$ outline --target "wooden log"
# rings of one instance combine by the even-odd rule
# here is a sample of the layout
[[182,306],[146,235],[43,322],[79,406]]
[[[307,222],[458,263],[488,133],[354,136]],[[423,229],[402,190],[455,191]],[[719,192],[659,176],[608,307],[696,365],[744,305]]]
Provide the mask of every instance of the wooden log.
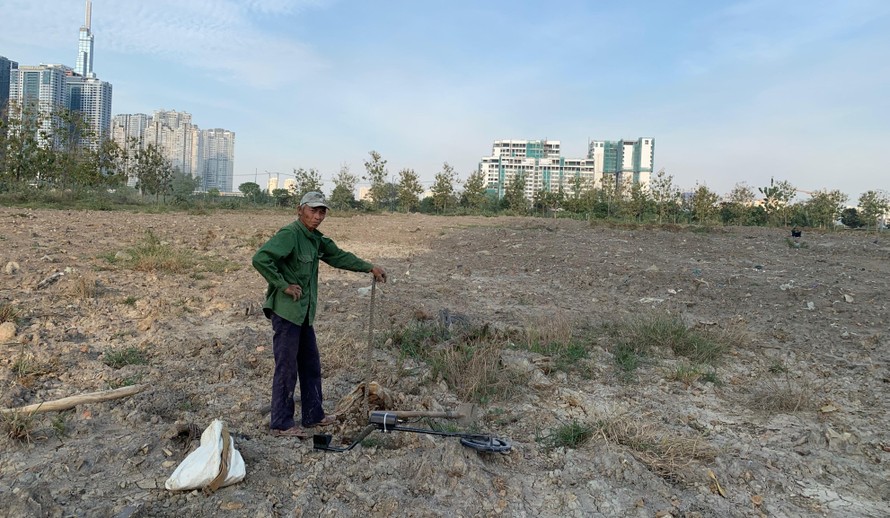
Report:
[[116,389],[101,391],[66,397],[60,399],[27,405],[22,407],[0,409],[0,413],[4,414],[16,412],[27,413],[32,413],[67,410],[81,404],[99,402],[123,398],[136,394],[144,390],[145,385],[134,385]]

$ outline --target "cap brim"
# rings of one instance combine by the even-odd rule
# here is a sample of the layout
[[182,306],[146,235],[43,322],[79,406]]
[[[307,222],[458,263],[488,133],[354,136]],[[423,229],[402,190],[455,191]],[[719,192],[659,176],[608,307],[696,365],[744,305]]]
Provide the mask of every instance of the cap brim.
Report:
[[329,206],[324,203],[318,202],[308,202],[304,205],[315,208],[316,207],[322,207],[329,208]]

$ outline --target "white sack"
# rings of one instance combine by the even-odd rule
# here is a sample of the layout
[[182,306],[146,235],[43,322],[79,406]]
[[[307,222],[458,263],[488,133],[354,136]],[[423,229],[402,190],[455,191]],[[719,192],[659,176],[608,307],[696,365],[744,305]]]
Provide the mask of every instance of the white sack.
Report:
[[[222,433],[223,423],[219,419],[215,419],[202,434],[199,447],[184,459],[165,483],[166,490],[183,490],[200,489],[206,486],[219,474],[223,447]],[[246,470],[242,455],[235,449],[234,440],[230,437],[230,444],[227,476],[220,487],[226,486],[239,482],[245,477]]]

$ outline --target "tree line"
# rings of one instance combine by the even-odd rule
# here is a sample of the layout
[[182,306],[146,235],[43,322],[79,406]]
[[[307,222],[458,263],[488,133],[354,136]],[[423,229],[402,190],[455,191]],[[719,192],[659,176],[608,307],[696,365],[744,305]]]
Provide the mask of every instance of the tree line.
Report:
[[183,173],[172,166],[158,147],[152,144],[143,147],[134,137],[128,140],[124,148],[111,139],[99,138],[82,113],[58,107],[47,114],[35,102],[18,109],[9,106],[0,115],[0,193],[38,189],[87,190],[105,190],[126,189],[129,178],[136,178],[135,190],[143,197],[147,195],[157,202],[168,200],[182,201],[188,198],[200,184],[200,179]]
[[[683,192],[663,170],[653,176],[647,186],[608,176],[594,186],[578,176],[556,191],[538,190],[529,200],[526,194],[526,178],[518,175],[501,187],[501,196],[491,189],[481,171],[474,171],[462,182],[453,167],[446,162],[435,175],[428,197],[422,197],[425,191],[418,174],[408,167],[401,170],[392,178],[380,153],[372,150],[364,164],[364,172],[360,177],[344,166],[332,178],[334,186],[328,201],[337,210],[393,211],[438,214],[503,214],[598,218],[640,222],[713,225],[765,225],[833,228],[838,221],[851,228],[875,228],[890,209],[890,198],[885,191],[871,190],[860,195],[857,208],[847,208],[848,197],[836,189],[807,192],[809,199],[793,202],[800,191],[787,181],[772,182],[756,190],[740,182],[723,198],[701,183],[690,192]],[[135,193],[156,203],[169,202],[182,204],[219,198],[219,191],[195,195],[201,180],[176,170],[157,147],[129,139],[123,149],[110,139],[99,139],[80,113],[59,109],[46,116],[34,105],[11,111],[20,115],[0,119],[0,193],[52,189],[126,192],[128,179],[135,178]],[[263,190],[254,181],[239,185],[243,200],[226,200],[231,205],[292,207],[308,191],[321,191],[324,183],[317,169],[294,168],[294,189]],[[366,199],[356,199],[354,193],[360,180],[369,185]]]
[[[499,198],[480,171],[473,171],[463,183],[447,161],[435,175],[428,197],[420,198],[425,191],[416,172],[409,168],[401,169],[392,180],[386,167],[387,161],[375,150],[364,163],[365,172],[360,178],[344,166],[333,178],[334,189],[329,193],[329,202],[335,209],[416,212],[436,214],[499,214],[561,216],[624,220],[658,223],[753,226],[788,226],[834,228],[838,222],[853,228],[875,228],[890,208],[890,198],[886,192],[875,190],[865,192],[858,198],[858,208],[847,208],[848,196],[838,190],[822,190],[804,193],[809,199],[794,202],[800,191],[788,181],[771,181],[769,185],[755,189],[743,183],[737,184],[724,198],[701,183],[690,192],[683,192],[674,182],[673,176],[661,171],[651,178],[648,186],[608,176],[596,186],[579,177],[572,179],[569,186],[556,191],[540,190],[529,200],[526,194],[526,179],[519,175],[506,183]],[[294,190],[277,189],[267,194],[253,181],[239,186],[246,199],[256,203],[272,203],[283,206],[296,204],[305,192],[322,190],[323,181],[317,170],[294,169]],[[357,200],[353,194],[360,180],[370,185],[365,200]]]

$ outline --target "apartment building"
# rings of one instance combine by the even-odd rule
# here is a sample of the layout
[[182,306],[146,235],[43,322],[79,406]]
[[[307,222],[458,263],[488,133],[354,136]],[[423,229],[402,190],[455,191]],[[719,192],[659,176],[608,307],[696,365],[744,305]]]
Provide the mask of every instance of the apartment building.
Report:
[[525,179],[525,195],[530,201],[538,191],[557,192],[561,189],[569,193],[578,178],[586,185],[598,181],[593,160],[586,158],[567,159],[561,156],[560,141],[548,140],[499,140],[494,142],[491,155],[482,159],[479,166],[480,170],[485,177],[489,192],[496,193],[499,198],[503,196],[505,188],[511,184],[517,176]]
[[642,137],[635,140],[622,140],[614,141],[594,140],[589,143],[588,150],[588,158],[593,159],[597,171],[601,172],[604,178],[612,182],[629,181],[635,184],[649,185],[653,171],[655,139],[651,137]]
[[488,190],[502,198],[506,187],[518,176],[525,178],[525,196],[531,201],[538,192],[557,192],[561,189],[568,194],[573,192],[578,184],[584,188],[599,187],[621,180],[627,180],[648,185],[654,161],[654,138],[645,137],[635,140],[605,141],[590,141],[588,148],[588,157],[566,158],[561,155],[560,141],[550,140],[498,140],[494,142],[491,155],[481,159],[479,168],[485,177]]

